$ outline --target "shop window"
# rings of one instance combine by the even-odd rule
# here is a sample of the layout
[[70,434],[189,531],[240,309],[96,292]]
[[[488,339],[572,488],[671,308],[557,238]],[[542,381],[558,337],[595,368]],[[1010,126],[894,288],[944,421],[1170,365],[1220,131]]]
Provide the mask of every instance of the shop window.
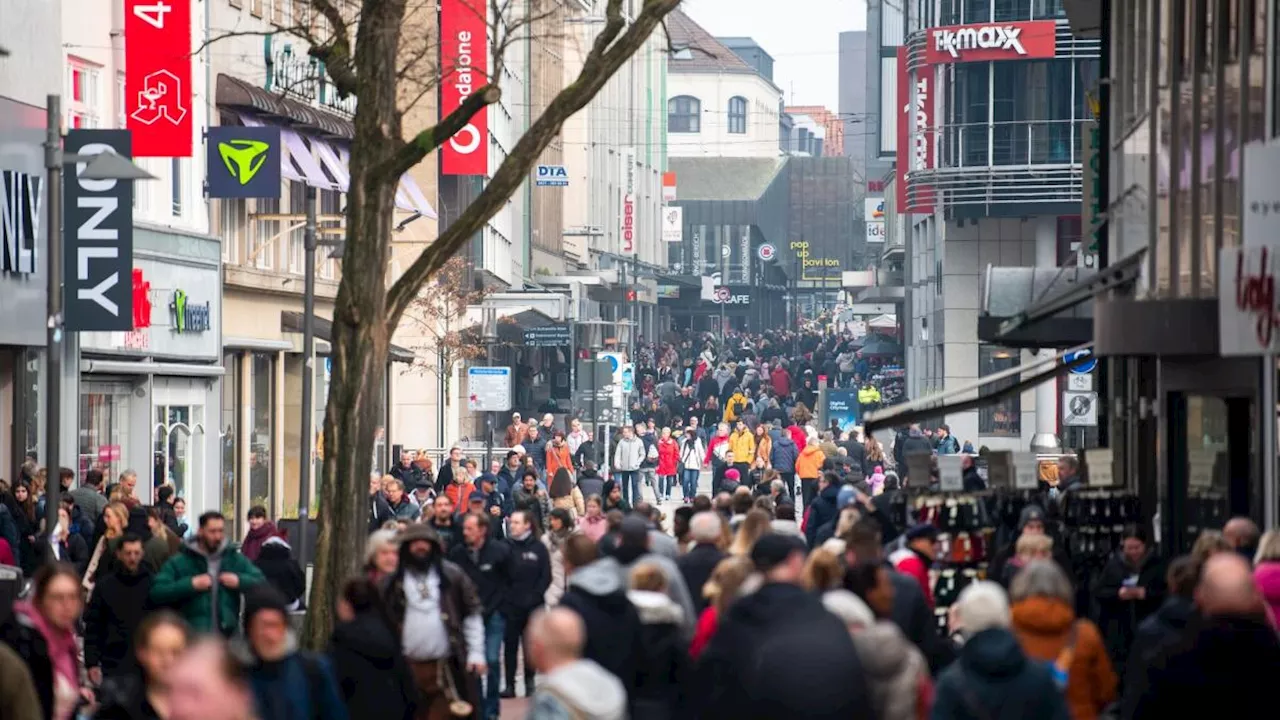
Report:
[[168,484],[174,487],[176,495],[186,497],[193,488],[200,485],[204,461],[204,407],[200,405],[159,405],[154,408],[153,441],[153,484],[157,487],[163,484]]
[[249,457],[248,462],[249,506],[262,505],[271,509],[274,486],[274,465],[272,460],[275,447],[275,353],[254,353],[251,360],[250,395],[251,408],[249,414]]
[[215,201],[219,204],[218,215],[219,236],[221,241],[223,262],[227,264],[237,264],[240,254],[238,250],[245,235],[247,212],[247,201],[243,199],[222,199]]
[[[270,270],[275,267],[275,236],[279,231],[279,221],[258,218],[250,220],[250,227],[247,263],[259,269]],[[254,201],[257,214],[279,214],[279,198],[260,198]]]
[[1032,0],[994,0],[994,19],[998,22],[1020,21],[1030,19],[1032,10]]
[[[131,389],[124,385],[120,386],[84,383],[80,396],[78,466],[76,470],[80,478],[90,469],[97,468],[112,482],[126,469],[124,452],[129,434],[130,404],[132,396]],[[141,473],[145,478],[145,467]]]
[[221,511],[235,531],[241,514],[240,494],[243,484],[238,482],[240,454],[240,422],[242,375],[239,354],[230,353],[224,356],[223,364],[225,372],[222,382],[221,420],[219,424],[221,454],[220,473]]
[[697,98],[686,96],[679,96],[670,99],[668,103],[668,133],[700,133],[700,126],[701,104]]
[[[993,404],[981,408],[979,412],[979,433],[984,436],[1007,437],[1021,437],[1021,393],[1014,393]],[[979,345],[979,372],[981,378],[1016,366],[1019,360],[1018,351],[989,345]],[[985,395],[1017,385],[1018,379],[1015,375],[982,386],[980,394]]]
[[[298,227],[288,232],[288,269],[291,274],[303,274],[305,269],[304,228]],[[289,207],[288,211],[291,216],[302,216],[306,213],[305,200],[305,183],[291,181],[287,183]],[[296,220],[290,220],[288,226],[300,225]]]
[[738,96],[730,98],[728,105],[728,132],[732,134],[745,134],[747,131],[747,102],[745,98]]
[[964,0],[962,7],[962,24],[986,23],[991,21],[992,5],[992,0]]
[[100,84],[101,80],[101,68],[95,64],[75,58],[68,57],[67,64],[67,124],[70,129],[101,127],[101,117],[102,101]]

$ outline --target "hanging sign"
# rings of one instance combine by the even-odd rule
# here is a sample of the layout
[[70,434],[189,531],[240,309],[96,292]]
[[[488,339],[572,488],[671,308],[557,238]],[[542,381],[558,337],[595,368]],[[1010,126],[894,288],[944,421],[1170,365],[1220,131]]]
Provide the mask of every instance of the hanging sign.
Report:
[[190,0],[124,0],[125,65],[126,69],[125,96],[128,129],[134,132],[133,155],[139,157],[191,157],[193,148],[191,24]]
[[636,230],[635,221],[636,206],[635,187],[635,148],[626,148],[620,154],[622,165],[620,169],[622,182],[620,183],[621,197],[621,216],[620,221],[621,253],[625,255],[636,255],[635,234]]
[[[474,92],[488,84],[488,47],[487,2],[483,0],[440,0],[439,11],[442,79],[440,117],[446,117],[457,109]],[[442,147],[442,174],[461,176],[488,175],[488,148],[487,107],[482,107],[463,128],[453,135]]]
[[661,237],[663,242],[672,243],[678,243],[683,241],[683,208],[669,206],[663,208],[661,213],[662,221]]
[[[133,182],[122,180],[91,180],[80,177],[87,163],[80,163],[64,174],[64,263],[64,324],[68,331],[130,331],[134,329],[132,279]],[[114,152],[125,158],[132,158],[130,130],[92,130],[69,131],[64,142],[65,152],[83,155]]]
[[207,191],[210,198],[279,198],[281,188],[281,141],[279,128],[270,127],[215,126],[208,129],[206,157],[207,165]]
[[1013,454],[1015,484],[1015,488],[1021,490],[1036,490],[1039,486],[1039,465],[1037,457],[1034,453],[1023,452]]
[[965,456],[958,455],[941,455],[937,456],[939,476],[939,486],[942,491],[955,492],[963,490],[963,463]]

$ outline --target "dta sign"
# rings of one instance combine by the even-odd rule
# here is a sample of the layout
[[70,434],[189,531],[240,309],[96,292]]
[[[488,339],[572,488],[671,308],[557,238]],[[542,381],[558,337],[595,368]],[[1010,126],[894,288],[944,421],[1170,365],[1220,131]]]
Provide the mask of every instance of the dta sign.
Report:
[[536,186],[569,186],[569,179],[565,167],[558,165],[538,165],[536,172]]
[[1056,52],[1056,22],[1052,20],[1040,21],[980,24],[934,28],[929,31],[929,39],[926,45],[925,61],[929,64],[941,64],[963,62],[1042,58],[1053,58]]
[[[440,24],[442,72],[446,75],[442,80],[440,117],[445,117],[452,113],[475,91],[486,85],[488,69],[487,0],[440,0]],[[446,175],[486,175],[488,171],[488,149],[487,108],[482,107],[465,126],[450,138],[443,147],[442,173]]]
[[[72,331],[128,331],[133,329],[132,294],[133,187],[131,182],[118,180],[92,180],[81,178],[87,164],[81,163],[64,175],[64,321],[66,329]],[[126,130],[72,130],[66,135],[65,152],[87,155],[113,151],[125,158],[132,158],[131,132]]]

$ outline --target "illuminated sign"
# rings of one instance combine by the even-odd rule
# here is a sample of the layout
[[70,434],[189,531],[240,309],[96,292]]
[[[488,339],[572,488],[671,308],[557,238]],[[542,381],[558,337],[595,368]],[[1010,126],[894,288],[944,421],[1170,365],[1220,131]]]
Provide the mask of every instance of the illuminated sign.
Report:
[[190,303],[187,295],[183,290],[177,289],[173,293],[172,299],[169,307],[172,324],[172,330],[177,333],[194,333],[205,332],[211,329],[210,308],[210,302],[200,304]]

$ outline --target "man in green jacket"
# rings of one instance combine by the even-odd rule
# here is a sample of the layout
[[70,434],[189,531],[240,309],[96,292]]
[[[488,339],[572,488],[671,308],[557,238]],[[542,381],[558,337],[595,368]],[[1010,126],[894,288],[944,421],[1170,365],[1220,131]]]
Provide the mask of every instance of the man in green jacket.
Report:
[[166,562],[153,582],[150,597],[157,606],[168,606],[183,616],[196,632],[218,632],[229,638],[238,627],[242,591],[265,580],[261,571],[235,548],[229,546],[225,536],[225,517],[217,511],[209,511],[200,516],[197,536],[183,546],[180,552]]

